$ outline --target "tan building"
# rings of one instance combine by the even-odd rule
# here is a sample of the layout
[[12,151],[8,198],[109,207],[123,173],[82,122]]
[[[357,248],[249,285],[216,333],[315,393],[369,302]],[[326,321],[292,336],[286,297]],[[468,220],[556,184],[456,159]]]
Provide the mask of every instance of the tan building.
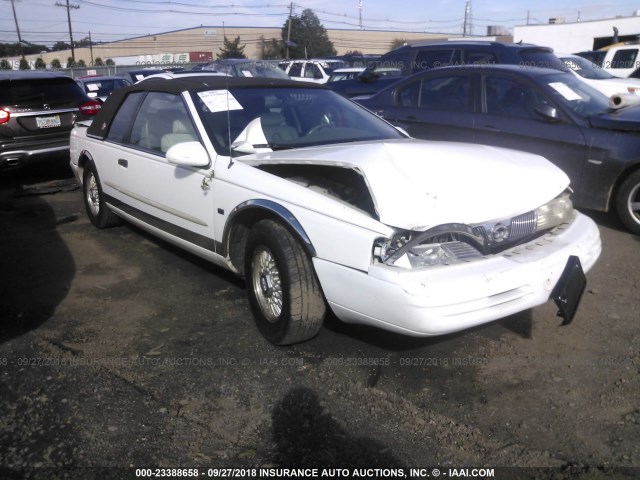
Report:
[[[104,60],[111,58],[119,65],[137,65],[159,63],[176,63],[176,58],[171,59],[169,54],[181,54],[184,62],[184,54],[190,52],[210,53],[214,60],[223,45],[224,35],[230,40],[240,37],[240,44],[245,46],[244,54],[250,58],[260,58],[262,42],[280,38],[281,28],[247,27],[202,27],[155,34],[113,42],[97,44],[90,48],[75,48],[76,61],[83,60],[88,66],[97,58]],[[397,39],[411,40],[436,39],[445,39],[453,36],[446,34],[387,31],[350,30],[327,30],[328,35],[339,55],[355,50],[368,54],[382,54],[390,50],[392,42]],[[64,66],[71,55],[71,50],[44,53],[40,55],[27,55],[27,60],[33,63],[40,56],[47,65],[57,58]],[[19,57],[6,60],[17,61]]]

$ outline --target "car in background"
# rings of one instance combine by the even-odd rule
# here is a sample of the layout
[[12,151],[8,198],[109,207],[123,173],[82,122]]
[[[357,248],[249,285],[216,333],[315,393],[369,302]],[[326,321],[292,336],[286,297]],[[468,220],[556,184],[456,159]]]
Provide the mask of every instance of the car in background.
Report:
[[106,228],[123,219],[245,278],[249,299],[259,331],[273,344],[284,345],[308,340],[318,333],[328,308],[342,321],[372,325],[409,336],[439,335],[476,326],[555,299],[567,324],[573,318],[586,283],[584,272],[593,266],[602,250],[598,229],[593,221],[572,208],[566,174],[540,156],[491,147],[413,140],[361,107],[320,85],[267,78],[189,76],[172,79],[151,78],[115,92],[92,124],[78,123],[72,133],[71,167],[81,184],[87,216],[96,228]]
[[411,136],[424,139],[458,141],[517,149],[541,155],[563,169],[570,177],[574,203],[579,207],[603,211],[617,210],[618,217],[630,231],[640,235],[640,107],[612,109],[607,96],[575,77],[572,73],[543,68],[524,68],[508,65],[484,66],[480,68],[471,65],[429,70],[408,78],[359,103],[391,122],[404,128]]
[[624,94],[635,94],[640,95],[640,80],[631,78],[623,79],[614,76],[595,64],[591,61],[577,55],[558,54],[564,65],[568,69],[580,79],[598,90],[609,97],[615,94],[623,93]]
[[72,78],[61,74],[37,71],[0,71],[0,170],[58,158],[69,158],[69,140],[71,129],[76,121],[92,118],[102,108],[99,100],[88,97]]
[[288,79],[289,77],[279,68],[277,63],[264,60],[230,59],[219,59],[211,62],[201,68],[200,71],[207,72],[216,72],[235,77],[256,77],[273,78]]
[[311,59],[307,60],[293,60],[279,63],[279,66],[292,80],[309,82],[322,84],[327,83],[334,70],[340,68],[346,68],[350,65],[345,61],[336,59]]
[[146,69],[139,69],[126,71],[117,73],[116,75],[124,78],[132,84],[133,84],[143,79],[148,76],[166,72],[166,70],[162,69],[155,69],[150,68]]
[[343,68],[335,69],[330,76],[327,82],[331,82],[338,81],[347,80],[355,78],[364,71],[364,67],[349,67]]
[[131,84],[132,83],[122,77],[116,76],[84,76],[75,78],[76,83],[79,85],[90,98],[97,98],[104,102],[113,91],[119,88],[122,88]]
[[425,70],[453,65],[474,64],[472,65],[515,64],[526,68],[533,67],[546,67],[564,70],[562,64],[551,48],[530,44],[521,44],[483,41],[455,40],[445,42],[428,42],[402,46],[384,55],[373,65],[368,67],[355,79],[330,84],[333,90],[348,98],[371,95],[407,76]]

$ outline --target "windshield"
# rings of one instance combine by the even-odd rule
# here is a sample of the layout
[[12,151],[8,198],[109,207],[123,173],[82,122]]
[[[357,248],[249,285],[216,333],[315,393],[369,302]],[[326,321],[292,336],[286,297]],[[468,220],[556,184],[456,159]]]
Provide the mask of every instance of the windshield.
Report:
[[589,79],[601,80],[614,78],[616,78],[595,64],[591,61],[581,57],[565,57],[561,58],[564,66],[572,70],[582,77]]
[[289,76],[274,63],[264,62],[244,62],[240,63],[217,63],[212,64],[213,70],[233,76],[258,77],[289,79]]
[[13,80],[4,82],[0,82],[0,105],[27,105],[36,104],[40,105],[44,103],[57,105],[66,102],[80,100],[86,97],[81,89],[71,78],[61,77],[57,78],[37,78]]
[[[259,145],[273,150],[371,140],[397,139],[404,137],[396,129],[365,109],[329,90],[317,89],[283,87],[284,88],[233,88],[228,90],[215,90],[192,92],[191,95],[211,140],[219,154],[230,155],[230,147],[253,120],[258,119],[264,136],[261,143],[266,139],[267,145]],[[233,155],[242,154],[236,150]]]
[[610,111],[608,97],[591,86],[568,73],[564,74],[559,73],[545,76],[544,81],[552,91],[555,99],[570,109],[575,113],[583,117],[587,117],[601,114]]

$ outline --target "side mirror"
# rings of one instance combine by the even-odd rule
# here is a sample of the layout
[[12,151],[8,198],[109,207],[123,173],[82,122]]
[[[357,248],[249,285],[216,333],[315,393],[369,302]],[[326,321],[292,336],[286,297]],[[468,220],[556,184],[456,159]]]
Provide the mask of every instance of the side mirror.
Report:
[[561,121],[560,115],[557,109],[550,105],[546,104],[542,104],[536,106],[534,110],[539,115],[545,120],[553,123]]
[[166,153],[166,158],[169,163],[185,166],[200,167],[204,167],[210,165],[210,159],[208,153],[201,143],[193,141],[174,144]]
[[363,83],[368,83],[374,80],[380,76],[376,73],[375,73],[373,68],[371,69],[367,68],[356,77]]

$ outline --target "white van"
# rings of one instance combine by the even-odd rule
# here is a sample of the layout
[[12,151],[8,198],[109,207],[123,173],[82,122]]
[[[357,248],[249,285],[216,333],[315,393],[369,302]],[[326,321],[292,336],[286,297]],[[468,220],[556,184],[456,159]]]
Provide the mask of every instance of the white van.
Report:
[[289,75],[292,80],[305,81],[322,84],[327,82],[335,69],[347,67],[347,63],[341,60],[333,60],[313,59],[309,60],[299,59],[279,63],[279,66]]

